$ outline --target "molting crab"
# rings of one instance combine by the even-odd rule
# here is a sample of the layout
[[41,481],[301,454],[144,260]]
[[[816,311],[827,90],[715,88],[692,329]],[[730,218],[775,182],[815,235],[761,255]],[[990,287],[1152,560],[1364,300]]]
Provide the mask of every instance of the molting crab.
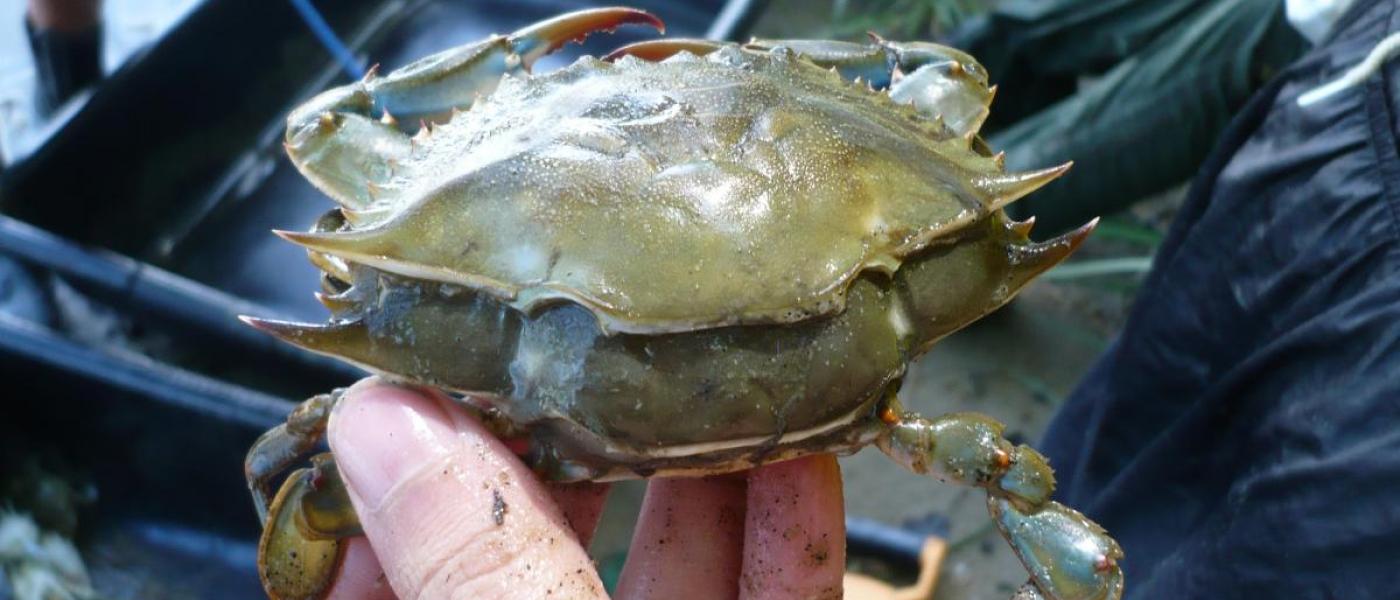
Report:
[[[1060,175],[1066,167],[1011,174],[976,134],[995,92],[978,62],[954,49],[926,43],[755,40],[744,45],[677,39],[643,42],[545,74],[530,73],[531,63],[569,40],[629,23],[662,24],[642,10],[614,8],[571,13],[327,91],[298,108],[288,118],[285,148],[300,171],[339,204],[306,233],[278,232],[306,249],[323,274],[319,298],[333,313],[326,325],[245,320],[293,344],[347,361],[394,380],[452,391],[500,435],[528,440],[527,462],[546,480],[572,481],[719,474],[813,453],[852,452],[871,443],[914,472],[987,490],[989,511],[1031,575],[1020,598],[1116,598],[1122,594],[1121,549],[1099,526],[1050,499],[1055,479],[1040,453],[1006,441],[996,420],[969,412],[926,418],[903,410],[896,395],[905,366],[938,340],[1008,302],[1030,279],[1067,257],[1094,224],[1041,244],[1028,239],[1031,223],[1009,221],[1002,208]],[[270,495],[274,478],[315,452],[337,393],[313,397],[255,443],[245,468],[264,528],[259,564],[266,588],[275,598],[318,597],[333,580],[343,539],[359,530],[330,454],[319,454]],[[399,129],[399,118],[425,123],[412,138]]]

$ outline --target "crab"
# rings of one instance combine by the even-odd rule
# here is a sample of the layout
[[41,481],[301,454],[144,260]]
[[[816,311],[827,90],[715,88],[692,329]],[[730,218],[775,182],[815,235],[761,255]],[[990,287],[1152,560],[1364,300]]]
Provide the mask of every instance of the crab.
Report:
[[[744,45],[681,39],[643,41],[544,75],[530,72],[536,59],[593,31],[662,21],[640,9],[610,8],[570,13],[321,93],[289,115],[284,143],[294,165],[338,205],[306,232],[277,232],[305,249],[323,273],[318,297],[333,314],[319,325],[246,318],[246,322],[300,347],[340,359],[389,379],[447,391],[500,435],[528,442],[524,458],[542,478],[562,482],[715,475],[816,453],[849,453],[872,444],[915,473],[986,490],[990,514],[1031,575],[1017,598],[1096,599],[1122,596],[1121,548],[1098,524],[1051,499],[1055,477],[1041,453],[1003,438],[1003,424],[978,413],[953,413],[929,419],[902,409],[897,393],[906,365],[942,338],[1003,305],[1036,276],[1065,258],[1086,238],[1094,223],[1044,243],[1029,240],[1030,222],[1009,221],[1002,207],[1053,180],[1069,166],[1012,174],[977,134],[995,91],[980,64],[959,50],[923,42],[752,41]],[[312,397],[254,444],[245,471],[264,530],[258,561],[265,588],[275,598],[318,598],[332,585],[346,538],[360,529],[330,453],[316,453],[338,392]],[[296,470],[271,494],[276,477],[309,459],[310,466]],[[399,122],[423,124],[411,137]]]

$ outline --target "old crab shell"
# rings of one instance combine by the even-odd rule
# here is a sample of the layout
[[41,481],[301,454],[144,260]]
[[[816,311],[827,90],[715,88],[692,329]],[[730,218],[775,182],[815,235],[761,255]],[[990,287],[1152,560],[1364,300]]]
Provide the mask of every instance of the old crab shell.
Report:
[[[555,73],[530,74],[529,64],[564,41],[624,23],[660,23],[646,12],[618,8],[574,13],[421,60],[398,71],[325,92],[289,116],[286,149],[299,170],[341,205],[307,233],[279,232],[304,247],[324,273],[320,298],[334,312],[330,324],[316,326],[248,319],[278,337],[397,380],[454,391],[501,435],[529,438],[529,461],[543,477],[566,480],[699,475],[736,470],[816,452],[848,452],[873,443],[916,473],[986,489],[993,514],[1032,575],[1027,597],[1112,598],[1121,594],[1120,549],[1096,524],[1049,499],[1054,477],[1039,453],[1004,440],[999,422],[968,412],[927,419],[902,410],[894,395],[906,364],[942,337],[1002,305],[1036,275],[1065,258],[1093,225],[1046,243],[1029,241],[1030,223],[1008,222],[1002,207],[1060,175],[1066,167],[1009,175],[976,134],[994,94],[981,67],[961,52],[933,44],[892,42],[756,41],[740,46],[696,40],[663,40],[626,46],[604,60],[585,58]],[[329,454],[289,477],[273,499],[272,478],[306,458],[321,436],[336,393],[311,399],[256,444],[246,464],[250,487],[266,526],[259,556],[265,585],[274,597],[316,597],[330,586],[344,537],[358,530]],[[415,117],[431,119],[411,138],[397,124]]]

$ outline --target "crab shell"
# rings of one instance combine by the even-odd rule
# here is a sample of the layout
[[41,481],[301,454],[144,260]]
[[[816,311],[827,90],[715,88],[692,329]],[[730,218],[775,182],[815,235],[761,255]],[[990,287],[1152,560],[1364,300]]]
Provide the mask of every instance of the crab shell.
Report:
[[[683,52],[657,63],[626,57],[615,63],[586,58],[552,74],[509,76],[467,110],[410,138],[376,137],[381,163],[352,165],[371,176],[363,194],[337,193],[343,208],[331,212],[309,233],[286,233],[325,271],[323,300],[335,314],[323,327],[264,321],[259,326],[299,345],[395,379],[457,391],[533,442],[535,465],[556,480],[599,479],[730,471],[807,453],[851,450],[871,442],[880,430],[879,413],[910,361],[945,336],[1004,304],[1032,278],[1068,255],[1093,225],[1042,245],[1028,240],[1029,225],[1009,222],[1001,208],[1059,175],[1063,169],[1008,175],[971,130],[946,124],[782,48],[761,52],[730,46],[701,57]],[[341,114],[288,133],[288,149],[299,168],[326,191],[341,190],[348,161],[327,142],[389,126],[368,115]],[[961,77],[946,84],[990,102],[986,81]]]

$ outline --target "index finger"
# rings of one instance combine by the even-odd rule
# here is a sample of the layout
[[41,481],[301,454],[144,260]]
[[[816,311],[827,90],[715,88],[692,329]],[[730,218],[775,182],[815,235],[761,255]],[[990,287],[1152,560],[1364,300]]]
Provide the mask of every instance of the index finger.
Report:
[[839,465],[833,455],[823,454],[758,467],[749,473],[743,565],[740,581],[740,599],[797,598],[838,599],[842,597],[842,582],[845,566],[844,506]]
[[371,381],[349,389],[332,415],[328,439],[365,533],[392,589],[402,599],[452,597],[536,598],[551,593],[575,597],[603,597],[601,581],[560,508],[554,502],[548,490],[509,449],[459,406],[406,389]]

